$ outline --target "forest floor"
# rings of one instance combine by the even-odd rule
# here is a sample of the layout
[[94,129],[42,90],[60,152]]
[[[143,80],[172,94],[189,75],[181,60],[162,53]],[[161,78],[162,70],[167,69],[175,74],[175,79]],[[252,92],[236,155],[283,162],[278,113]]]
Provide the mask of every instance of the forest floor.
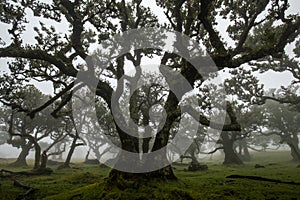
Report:
[[[226,166],[222,165],[222,161],[215,158],[213,160],[205,159],[200,161],[208,165],[208,171],[186,172],[187,165],[178,166],[174,165],[174,170],[178,179],[177,181],[151,181],[141,186],[121,189],[117,187],[105,185],[105,179],[108,175],[110,169],[104,166],[92,165],[87,165],[80,163],[75,163],[74,168],[58,170],[56,165],[53,168],[54,172],[50,175],[36,176],[30,176],[18,175],[14,177],[6,178],[0,178],[0,199],[6,200],[15,199],[45,199],[49,200],[70,199],[99,199],[103,200],[108,199],[140,200],[155,199],[216,199],[270,199],[268,200],[283,199],[300,200],[300,172],[299,163],[292,162],[289,152],[279,151],[272,152],[257,152],[252,154],[252,161],[240,166],[235,165],[231,166]],[[7,165],[14,160],[0,159],[0,169],[4,169],[14,171],[22,171],[29,170],[33,167],[24,168],[12,168]],[[29,186],[35,189],[31,195],[24,195],[27,190],[21,187],[14,185],[15,180],[24,185]],[[256,164],[263,165],[265,168],[254,168]],[[227,178],[231,175],[239,175],[244,177],[239,177]],[[262,177],[262,179],[253,180],[257,177]],[[275,181],[282,181],[280,183]]]

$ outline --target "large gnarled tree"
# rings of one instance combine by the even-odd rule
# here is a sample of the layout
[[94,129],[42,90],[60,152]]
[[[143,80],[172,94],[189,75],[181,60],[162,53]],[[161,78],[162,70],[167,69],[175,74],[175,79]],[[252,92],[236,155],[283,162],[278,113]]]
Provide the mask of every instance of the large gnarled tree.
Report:
[[[53,83],[55,96],[43,105],[28,112],[29,116],[33,117],[39,112],[56,101],[61,100],[56,112],[65,105],[79,86],[74,84],[74,80],[81,66],[76,60],[85,60],[89,53],[88,49],[92,43],[97,43],[111,37],[113,33],[150,26],[158,26],[158,18],[147,8],[143,7],[140,0],[135,0],[128,4],[125,0],[117,1],[53,0],[50,4],[27,0],[16,2],[6,0],[0,3],[1,22],[8,24],[8,32],[11,38],[4,45],[1,41],[0,58],[16,58],[16,62],[10,67],[12,77],[20,79],[35,79],[41,81],[49,81]],[[285,14],[288,7],[287,1],[271,0],[222,1],[216,0],[189,0],[161,1],[157,0],[157,5],[163,8],[167,21],[168,28],[177,31],[202,42],[216,64],[219,71],[225,68],[235,68],[254,60],[263,59],[268,56],[279,57],[287,44],[293,41],[298,35],[300,24],[299,16]],[[103,72],[97,87],[97,95],[107,103],[107,107],[111,110],[111,99],[113,91],[113,87],[107,78],[118,80],[125,74],[125,61],[131,61],[135,68],[139,65],[143,56],[158,53],[151,50],[138,50],[121,56]],[[167,114],[165,126],[156,135],[152,151],[160,149],[168,143],[171,128],[174,121],[182,115],[179,111],[180,96],[178,100],[173,92],[169,92],[164,105]],[[168,65],[187,79],[190,85],[194,86],[196,82],[203,82],[203,77],[189,62],[175,55],[164,52],[161,63]],[[154,177],[175,179],[171,166],[167,166],[154,172],[143,174],[133,174],[112,170],[110,178]],[[127,134],[116,124],[116,128],[120,138],[122,148],[127,151],[138,152],[138,139]],[[28,21],[47,19],[35,28],[35,44],[26,44],[23,35]],[[225,33],[218,31],[216,26],[222,17],[231,22]],[[237,126],[225,125],[223,130],[239,130]],[[55,26],[61,23],[66,24],[67,30],[58,30]],[[234,44],[229,46],[222,34],[227,34]],[[200,122],[209,126],[209,119],[200,116]],[[26,13],[34,13],[34,18],[27,18]],[[47,25],[51,21],[53,26]]]

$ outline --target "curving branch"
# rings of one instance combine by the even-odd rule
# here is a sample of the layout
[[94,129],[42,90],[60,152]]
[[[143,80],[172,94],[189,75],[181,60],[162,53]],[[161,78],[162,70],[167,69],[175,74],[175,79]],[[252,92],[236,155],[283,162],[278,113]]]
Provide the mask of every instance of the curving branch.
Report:
[[84,30],[84,26],[83,28],[84,22],[82,16],[77,12],[75,10],[75,5],[76,7],[79,2],[76,2],[76,1],[73,3],[68,0],[61,0],[61,3],[63,7],[67,10],[67,13],[64,13],[69,22],[72,24],[73,28],[71,38],[71,42],[73,47],[79,56],[83,59],[84,59],[88,56],[85,52],[81,39],[82,39],[82,34]]
[[262,58],[264,58],[268,56],[278,57],[278,54],[281,54],[284,50],[285,46],[294,40],[299,35],[300,31],[300,17],[297,17],[297,18],[294,23],[292,22],[288,22],[285,26],[285,28],[281,34],[279,39],[277,43],[276,44],[274,40],[274,45],[272,46],[264,46],[258,49],[251,49],[242,56],[238,58],[232,60],[231,62],[225,63],[225,66],[227,66],[231,68],[235,68],[238,67],[243,64],[254,60],[258,60]]
[[11,45],[9,46],[4,48],[0,48],[0,57],[22,58],[27,59],[33,59],[45,61],[55,66],[63,73],[68,76],[76,77],[78,71],[75,69],[71,62],[67,63],[57,57],[50,54],[40,49],[26,49],[19,46]]
[[202,23],[205,29],[208,33],[209,35],[209,39],[211,44],[215,49],[217,53],[223,57],[226,57],[228,54],[226,49],[224,45],[219,36],[218,32],[215,30],[214,29],[212,23],[209,19],[209,15],[211,11],[213,2],[209,0],[201,0],[201,10],[198,16],[198,18]]
[[[214,129],[226,131],[241,131],[241,128],[240,124],[237,123],[236,119],[232,121],[231,120],[231,124],[221,124],[214,122],[211,121],[204,116],[199,113],[189,105],[183,107],[183,112],[185,112],[191,115],[194,119],[198,119],[200,124],[204,125],[205,126],[209,126]],[[232,116],[231,118],[233,118]]]
[[51,98],[51,99],[41,106],[33,110],[28,113],[28,116],[30,116],[30,118],[34,118],[34,117],[36,113],[41,111],[53,103],[58,99],[68,92],[69,91],[74,87],[75,82],[73,82],[70,84],[55,96]]

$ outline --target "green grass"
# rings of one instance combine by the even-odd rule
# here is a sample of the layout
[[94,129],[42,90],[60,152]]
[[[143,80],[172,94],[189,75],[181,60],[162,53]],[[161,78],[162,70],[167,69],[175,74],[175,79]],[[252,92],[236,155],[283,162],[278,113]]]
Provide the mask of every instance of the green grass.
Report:
[[[229,179],[225,177],[233,174],[259,176],[286,181],[300,182],[300,168],[295,167],[300,163],[292,163],[288,152],[269,152],[253,153],[253,161],[240,166],[226,166],[222,165],[220,160],[203,160],[209,167],[209,171],[197,172],[187,172],[183,169],[188,166],[175,166],[175,172],[179,181],[170,181],[166,182],[156,181],[151,181],[139,187],[132,187],[121,190],[114,186],[105,185],[105,179],[111,169],[105,167],[82,165],[84,164],[77,164],[75,169],[54,170],[53,175],[26,177],[27,176],[16,177],[20,182],[38,189],[30,199],[45,199],[49,200],[70,199],[137,199],[177,199],[262,199],[300,199],[300,185],[282,184],[262,181],[239,179]],[[20,188],[14,187],[11,179],[0,179],[0,198],[4,200],[15,199],[17,195],[22,194],[26,191]],[[255,163],[266,166],[264,168],[254,168]],[[24,170],[20,168],[14,168],[9,170],[19,171]],[[8,169],[7,165],[5,164],[0,167]]]

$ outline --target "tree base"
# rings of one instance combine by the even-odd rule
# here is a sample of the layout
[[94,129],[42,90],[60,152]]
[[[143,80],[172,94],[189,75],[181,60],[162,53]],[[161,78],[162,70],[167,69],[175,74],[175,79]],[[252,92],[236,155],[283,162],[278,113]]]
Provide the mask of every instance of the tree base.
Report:
[[204,171],[208,170],[208,166],[203,164],[191,162],[189,166],[188,167],[187,171]]
[[145,173],[131,173],[119,171],[115,169],[112,169],[110,173],[108,178],[106,180],[107,185],[109,186],[114,185],[112,186],[116,186],[121,190],[123,190],[129,188],[138,188],[142,185],[144,185],[148,182],[153,180],[158,181],[177,180],[177,178],[174,174],[171,165],[156,171]]
[[9,164],[9,166],[14,167],[28,167],[28,166],[27,162],[24,162],[16,161],[14,162]]
[[59,165],[57,168],[58,170],[71,168],[70,165],[61,164],[63,165]]
[[225,165],[242,165],[243,163],[243,162],[236,154],[226,155],[225,153],[225,159],[223,163]]
[[241,160],[241,161],[246,162],[250,162],[251,160],[251,156],[249,155],[239,155],[241,154],[238,155]]

